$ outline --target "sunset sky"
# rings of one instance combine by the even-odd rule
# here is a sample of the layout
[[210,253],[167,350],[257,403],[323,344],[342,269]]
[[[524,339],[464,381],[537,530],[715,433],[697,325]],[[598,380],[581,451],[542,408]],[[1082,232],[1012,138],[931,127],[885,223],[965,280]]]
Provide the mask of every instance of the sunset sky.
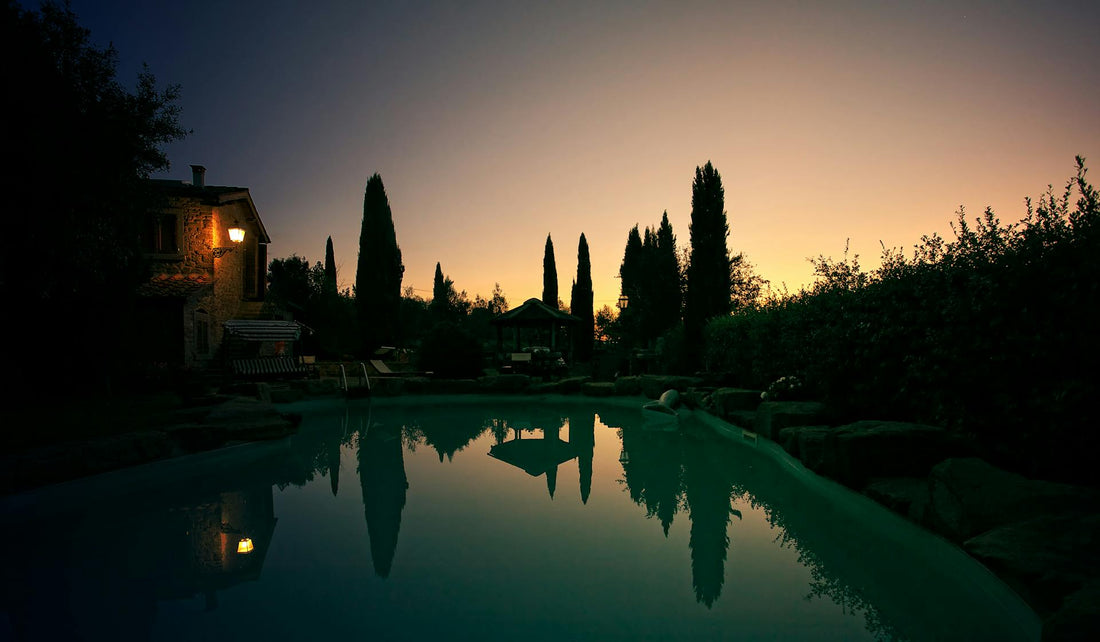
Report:
[[1023,197],[1065,184],[1077,153],[1089,158],[1094,183],[1100,182],[1100,3],[1094,2],[415,2],[166,2],[73,0],[72,8],[100,46],[113,42],[121,55],[120,77],[130,84],[143,60],[162,83],[182,84],[182,123],[194,135],[168,148],[172,168],[164,177],[190,180],[190,163],[206,165],[208,184],[248,186],[272,239],[268,256],[323,260],[326,236],[333,236],[341,285],[354,283],[364,186],[373,172],[383,175],[406,268],[403,284],[430,298],[435,262],[472,298],[500,283],[512,306],[541,293],[543,247],[548,233],[555,243],[560,296],[568,303],[579,235],[585,232],[592,254],[596,307],[613,303],[619,294],[618,271],[629,228],[656,224],[666,209],[680,245],[688,245],[692,180],[695,167],[711,160],[724,180],[732,252],[743,252],[763,277],[792,291],[813,281],[808,256],[842,256],[846,240],[868,268],[876,265],[881,245],[909,247],[933,231],[950,237],[949,223],[960,204],[976,217],[988,204],[1007,222],[1024,215]]

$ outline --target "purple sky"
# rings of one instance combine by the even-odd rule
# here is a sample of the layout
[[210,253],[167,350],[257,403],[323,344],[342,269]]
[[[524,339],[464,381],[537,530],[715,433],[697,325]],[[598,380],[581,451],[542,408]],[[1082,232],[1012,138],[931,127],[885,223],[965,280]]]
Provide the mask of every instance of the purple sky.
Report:
[[724,179],[732,251],[744,252],[765,278],[794,290],[813,279],[807,256],[842,255],[847,239],[865,266],[876,266],[881,245],[910,247],[925,233],[950,234],[948,225],[960,203],[974,216],[990,204],[1006,222],[1023,216],[1023,198],[1069,178],[1075,153],[1100,162],[1100,106],[1100,2],[935,2],[558,2],[554,3],[162,2],[75,0],[71,5],[98,45],[113,42],[121,55],[120,78],[129,83],[144,60],[161,82],[182,84],[182,123],[195,134],[169,148],[172,178],[190,179],[189,163],[206,165],[208,183],[248,186],[272,237],[271,258],[296,254],[322,261],[326,236],[333,236],[342,285],[353,284],[364,187],[370,173],[382,173],[406,267],[404,284],[429,297],[435,263],[472,297],[500,283],[512,305],[541,294],[543,243],[553,235],[563,299],[575,274],[578,235],[585,232],[592,250],[596,305],[611,304],[618,295],[617,271],[630,226],[655,225],[666,208],[680,244],[688,244],[693,169],[711,159]]

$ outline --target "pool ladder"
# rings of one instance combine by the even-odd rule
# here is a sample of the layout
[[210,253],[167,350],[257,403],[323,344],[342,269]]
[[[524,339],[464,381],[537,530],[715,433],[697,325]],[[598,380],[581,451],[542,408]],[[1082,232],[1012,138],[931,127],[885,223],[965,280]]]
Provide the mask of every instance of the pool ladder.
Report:
[[[366,367],[364,362],[359,362],[359,385],[358,390],[362,391],[365,387],[365,392],[368,396],[371,391],[370,382]],[[341,383],[342,388],[346,396],[350,394],[347,375],[344,365],[340,363]]]

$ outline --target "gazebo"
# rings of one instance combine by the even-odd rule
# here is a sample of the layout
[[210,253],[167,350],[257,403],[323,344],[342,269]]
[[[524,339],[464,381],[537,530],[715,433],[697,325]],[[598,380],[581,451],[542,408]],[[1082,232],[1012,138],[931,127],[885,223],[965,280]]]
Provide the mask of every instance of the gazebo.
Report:
[[520,306],[496,317],[490,322],[496,327],[498,353],[504,353],[504,332],[507,327],[513,330],[513,349],[518,352],[522,345],[522,339],[525,330],[528,337],[532,334],[549,331],[549,349],[558,351],[557,341],[558,328],[567,328],[569,358],[572,362],[573,344],[573,326],[580,322],[579,318],[556,309],[537,298],[530,298]]

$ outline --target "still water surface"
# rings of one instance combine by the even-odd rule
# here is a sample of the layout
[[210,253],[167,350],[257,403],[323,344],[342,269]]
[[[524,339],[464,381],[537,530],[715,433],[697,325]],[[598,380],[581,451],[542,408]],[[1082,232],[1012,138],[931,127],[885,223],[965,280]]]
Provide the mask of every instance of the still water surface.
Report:
[[0,507],[5,559],[0,639],[186,640],[435,639],[566,640],[582,639],[811,640],[1037,640],[1037,618],[1004,585],[956,549],[864,499],[812,475],[768,442],[719,439],[700,416],[682,419],[678,431],[646,421],[636,405],[550,398],[535,401],[428,398],[411,405],[394,400],[311,403],[295,407],[305,416],[299,433],[285,442],[250,445],[124,471],[3,500]]

